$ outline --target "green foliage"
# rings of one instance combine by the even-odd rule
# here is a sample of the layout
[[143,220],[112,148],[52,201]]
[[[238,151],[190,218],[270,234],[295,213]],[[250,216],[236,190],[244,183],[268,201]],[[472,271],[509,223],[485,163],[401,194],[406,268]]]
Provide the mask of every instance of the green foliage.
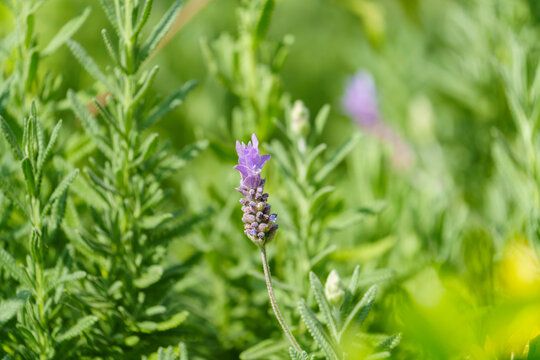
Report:
[[[387,337],[379,335],[377,336],[360,334],[358,329],[363,323],[371,309],[375,299],[376,289],[375,285],[369,288],[363,296],[358,301],[356,292],[358,278],[353,276],[348,287],[344,289],[344,300],[342,304],[331,305],[330,300],[317,276],[311,271],[310,280],[313,293],[324,322],[321,322],[303,299],[299,303],[299,310],[303,321],[314,340],[317,347],[324,355],[326,359],[346,359],[353,355],[362,358],[377,359],[390,357],[390,351],[399,344],[401,335],[394,335]],[[291,350],[291,359],[302,358],[297,352]],[[330,280],[330,276],[326,285],[328,290]],[[377,343],[369,343],[376,339]],[[359,273],[357,267],[355,274]]]
[[[194,83],[189,83],[160,103],[151,90],[159,68],[155,66],[149,71],[142,69],[142,65],[166,34],[179,10],[181,2],[177,0],[164,15],[144,41],[140,39],[153,2],[128,0],[113,3],[102,2],[103,7],[113,26],[117,43],[115,47],[106,29],[102,33],[115,67],[104,73],[82,46],[73,40],[68,42],[69,47],[84,68],[100,85],[99,89],[107,89],[112,95],[103,102],[95,98],[96,114],[92,113],[75,92],[69,91],[68,97],[74,113],[80,120],[89,139],[94,142],[97,151],[89,156],[84,178],[79,186],[90,188],[103,204],[100,208],[90,205],[89,212],[78,212],[77,219],[69,224],[67,232],[83,258],[78,265],[91,275],[84,288],[84,302],[87,309],[103,319],[93,329],[93,335],[96,339],[94,352],[113,358],[121,355],[146,354],[157,346],[177,337],[177,329],[189,317],[189,312],[183,309],[173,288],[181,275],[177,265],[163,266],[168,244],[177,234],[173,230],[190,225],[177,209],[168,208],[167,196],[170,191],[163,188],[163,181],[204,148],[203,144],[195,145],[195,150],[175,155],[168,152],[168,145],[159,144],[157,135],[142,133],[165,114],[180,104]],[[94,225],[88,227],[82,226],[88,216]]]
[[[187,359],[187,346],[192,359],[473,359],[538,359],[540,199],[539,157],[540,79],[538,36],[540,7],[535,0],[451,1],[441,0],[231,1],[192,0],[185,2],[142,0],[1,0],[0,5],[0,327],[0,359]],[[273,155],[262,173],[279,226],[275,240],[267,247],[275,293],[283,317],[301,346],[292,349],[273,316],[257,252],[242,232],[233,142],[246,141],[253,132],[258,136],[262,153]],[[351,75],[358,70],[373,76],[373,105],[360,95],[362,110],[376,109],[374,124],[346,111],[343,99]],[[336,272],[353,274],[344,285]],[[325,284],[314,274],[329,274]]]
[[219,127],[232,134],[233,138],[244,138],[250,134],[251,130],[257,128],[260,139],[266,139],[271,130],[273,118],[280,117],[283,88],[279,73],[284,63],[288,49],[293,42],[292,37],[287,36],[278,43],[265,40],[274,6],[274,0],[258,0],[254,1],[243,1],[237,15],[238,33],[236,37],[224,33],[216,40],[210,43],[206,39],[201,42],[202,50],[209,69],[216,78],[220,80],[237,99],[238,105],[233,111],[230,127],[221,126]]
[[[60,235],[60,228],[64,219],[69,186],[78,173],[75,169],[63,179],[59,173],[51,177],[48,172],[47,158],[54,150],[54,144],[61,125],[56,126],[47,142],[42,123],[38,117],[36,107],[32,105],[31,116],[25,120],[21,146],[6,121],[2,119],[4,140],[10,144],[13,158],[17,165],[9,177],[2,180],[3,188],[18,193],[26,194],[25,200],[18,200],[20,209],[25,215],[23,222],[19,225],[24,229],[19,235],[17,240],[28,239],[20,243],[22,250],[13,245],[10,252],[0,246],[0,267],[6,270],[7,275],[19,285],[10,282],[3,290],[4,296],[18,288],[23,289],[10,299],[1,303],[0,308],[2,327],[0,331],[3,338],[3,350],[17,358],[66,359],[79,355],[81,350],[73,345],[81,343],[81,335],[98,320],[96,316],[86,316],[73,325],[77,315],[81,313],[77,300],[66,291],[77,285],[77,281],[85,277],[86,273],[79,271],[73,272],[68,257],[69,250]],[[57,247],[57,252],[46,251],[51,247]],[[22,262],[15,258],[20,254]]]

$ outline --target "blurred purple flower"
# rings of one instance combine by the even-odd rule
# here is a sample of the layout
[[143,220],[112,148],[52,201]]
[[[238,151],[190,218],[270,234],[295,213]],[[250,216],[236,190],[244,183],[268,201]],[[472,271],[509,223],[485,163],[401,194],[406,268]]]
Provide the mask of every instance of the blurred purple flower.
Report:
[[251,188],[257,188],[261,182],[260,173],[264,164],[270,159],[271,155],[259,155],[258,141],[254,133],[252,136],[252,141],[246,145],[237,141],[236,144],[236,148],[239,158],[238,165],[233,167],[240,172],[242,177],[241,184]]
[[348,83],[343,100],[343,105],[347,114],[352,117],[359,126],[364,127],[372,127],[380,122],[380,115],[378,106],[377,93],[373,76],[368,72],[363,70],[356,73],[356,74]]
[[393,150],[392,162],[395,168],[408,168],[412,162],[412,153],[407,143],[387,124],[383,120],[379,111],[376,86],[373,76],[369,72],[364,70],[359,70],[348,82],[343,99],[343,105],[344,109],[349,116],[353,118],[357,125],[361,127],[367,133],[392,146]]

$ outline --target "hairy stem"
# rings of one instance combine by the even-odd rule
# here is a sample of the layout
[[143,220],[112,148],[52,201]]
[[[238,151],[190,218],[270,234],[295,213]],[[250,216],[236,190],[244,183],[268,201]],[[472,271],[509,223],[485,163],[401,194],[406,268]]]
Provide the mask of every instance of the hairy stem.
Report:
[[271,305],[275,315],[283,331],[289,340],[292,345],[297,351],[302,352],[302,350],[281,314],[276,300],[275,298],[271,281],[271,276],[267,258],[265,246],[260,246],[262,261],[265,277],[267,287]]

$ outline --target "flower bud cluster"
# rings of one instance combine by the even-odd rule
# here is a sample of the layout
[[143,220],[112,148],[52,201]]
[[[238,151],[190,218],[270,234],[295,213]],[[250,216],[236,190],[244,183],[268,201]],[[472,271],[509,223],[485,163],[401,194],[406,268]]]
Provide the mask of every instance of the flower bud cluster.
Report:
[[271,205],[267,203],[268,193],[264,193],[264,187],[265,179],[260,179],[257,188],[251,188],[242,184],[236,189],[244,195],[244,198],[240,199],[242,206],[243,215],[242,220],[244,223],[244,231],[250,240],[259,246],[263,246],[272,240],[278,228],[276,223],[277,214],[271,214]]

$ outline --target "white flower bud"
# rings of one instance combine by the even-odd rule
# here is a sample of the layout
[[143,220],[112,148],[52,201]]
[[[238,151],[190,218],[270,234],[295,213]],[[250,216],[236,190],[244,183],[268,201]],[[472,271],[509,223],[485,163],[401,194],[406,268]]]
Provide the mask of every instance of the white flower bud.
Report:
[[332,270],[329,275],[326,282],[325,287],[325,294],[328,300],[333,306],[338,307],[342,304],[344,297],[345,293],[343,284],[338,274],[335,270]]
[[291,111],[291,129],[293,133],[301,135],[305,137],[309,132],[310,128],[309,119],[309,111],[301,100],[296,100]]

